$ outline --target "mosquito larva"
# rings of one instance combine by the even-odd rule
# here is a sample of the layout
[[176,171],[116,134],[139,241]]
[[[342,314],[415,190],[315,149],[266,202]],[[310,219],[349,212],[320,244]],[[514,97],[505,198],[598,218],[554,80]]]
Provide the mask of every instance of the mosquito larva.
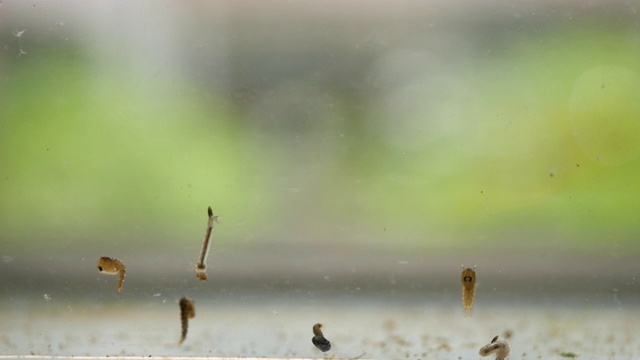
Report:
[[313,327],[313,331],[314,335],[312,339],[311,339],[313,344],[320,350],[323,352],[327,352],[331,349],[331,345],[330,341],[325,338],[321,329],[323,325],[319,323],[316,323]]
[[188,332],[188,325],[189,319],[195,318],[195,305],[193,301],[187,297],[183,297],[179,302],[180,309],[181,327],[181,338],[179,342],[180,346],[185,340]]
[[206,264],[209,251],[210,248],[214,222],[217,222],[218,216],[214,216],[211,207],[208,207],[208,214],[209,218],[204,240],[200,255],[199,261],[196,267],[197,278],[201,281],[207,281],[207,276],[206,272],[207,266]]
[[471,317],[473,314],[473,307],[476,289],[475,288],[476,280],[475,265],[473,269],[469,268],[464,269],[464,265],[462,265],[463,270],[462,273],[461,278],[463,289],[462,295],[464,316],[467,317]]
[[99,259],[97,266],[98,272],[110,275],[114,275],[119,274],[118,288],[118,292],[122,295],[123,283],[125,279],[126,269],[125,265],[119,260],[114,258],[114,259],[104,256]]
[[511,349],[509,344],[504,340],[498,340],[498,336],[496,336],[492,339],[491,343],[484,346],[479,350],[479,355],[485,357],[494,354],[496,355],[496,360],[503,360],[507,359]]

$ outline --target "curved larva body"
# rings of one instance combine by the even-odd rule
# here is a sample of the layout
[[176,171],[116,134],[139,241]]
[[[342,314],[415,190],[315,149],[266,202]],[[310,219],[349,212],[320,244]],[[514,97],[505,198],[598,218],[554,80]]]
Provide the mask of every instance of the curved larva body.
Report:
[[463,306],[465,317],[473,316],[473,307],[475,295],[476,288],[475,287],[476,283],[476,279],[475,266],[472,270],[471,268],[464,269],[464,265],[461,277],[462,285],[462,294]]
[[179,303],[180,308],[181,326],[181,338],[178,344],[182,344],[185,340],[188,332],[188,323],[189,319],[195,318],[195,303],[190,299],[184,296]]
[[124,264],[120,260],[107,257],[104,256],[99,259],[97,266],[98,272],[110,275],[114,275],[119,274],[118,291],[121,295],[123,287],[123,283],[125,279],[126,272],[126,268]]
[[312,339],[312,342],[317,348],[323,352],[328,352],[331,348],[331,342],[324,337],[321,329],[323,324],[317,323],[313,326],[313,330],[314,336]]
[[494,354],[496,355],[496,360],[503,360],[507,359],[511,349],[509,344],[504,340],[497,340],[498,336],[493,338],[491,343],[484,346],[479,350],[479,355],[484,356],[482,357],[488,356]]

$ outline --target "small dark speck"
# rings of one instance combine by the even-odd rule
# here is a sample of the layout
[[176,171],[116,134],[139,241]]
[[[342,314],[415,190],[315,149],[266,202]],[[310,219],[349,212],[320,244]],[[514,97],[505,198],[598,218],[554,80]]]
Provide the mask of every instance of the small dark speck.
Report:
[[483,191],[481,189],[480,193],[483,194]]
[[579,167],[580,167],[579,163],[576,163],[576,166]]
[[551,173],[548,175],[552,178],[555,176],[553,175],[555,174]]
[[605,84],[601,84],[601,89],[604,89],[605,88]]
[[46,151],[49,151],[49,148],[47,148]]
[[579,356],[579,355],[572,352],[561,352],[560,355],[561,357],[570,358],[575,358]]

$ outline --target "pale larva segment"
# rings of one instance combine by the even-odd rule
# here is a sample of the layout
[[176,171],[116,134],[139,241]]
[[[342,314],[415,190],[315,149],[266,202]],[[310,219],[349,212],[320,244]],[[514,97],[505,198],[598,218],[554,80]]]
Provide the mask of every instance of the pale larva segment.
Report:
[[119,272],[118,291],[121,295],[122,294],[123,288],[123,284],[125,280],[126,273],[126,269],[123,264],[122,267],[120,271]]
[[496,340],[497,336],[491,343],[484,346],[479,350],[479,355],[485,357],[494,354],[496,355],[496,360],[506,360],[508,357],[511,349],[509,344],[504,340]]

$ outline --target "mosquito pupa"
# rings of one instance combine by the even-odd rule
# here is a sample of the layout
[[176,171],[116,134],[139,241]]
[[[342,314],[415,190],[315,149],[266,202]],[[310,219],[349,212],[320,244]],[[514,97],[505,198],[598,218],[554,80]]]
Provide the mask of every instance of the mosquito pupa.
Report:
[[498,340],[498,336],[496,336],[492,339],[491,343],[484,346],[479,350],[479,355],[485,357],[494,354],[496,355],[496,360],[503,360],[507,359],[511,349],[509,344],[504,340]]
[[319,323],[317,323],[313,325],[313,331],[314,335],[311,340],[312,340],[312,342],[317,348],[323,352],[327,352],[331,349],[331,345],[330,341],[325,338],[321,329],[323,325]]
[[214,216],[211,207],[208,207],[208,218],[209,216],[207,227],[203,244],[200,255],[199,261],[196,267],[197,278],[201,281],[207,281],[207,276],[206,271],[207,267],[206,263],[209,252],[211,246],[211,242],[214,222],[218,222],[218,216]]
[[180,309],[181,327],[181,337],[179,342],[180,346],[185,340],[188,332],[188,325],[189,319],[195,318],[195,305],[193,301],[187,297],[183,297],[179,302]]
[[464,268],[464,265],[462,265],[463,270],[461,275],[462,287],[463,312],[465,317],[471,317],[473,314],[473,307],[475,295],[476,287],[476,275],[475,271],[476,267],[472,268]]
[[98,272],[110,275],[114,275],[119,274],[118,289],[118,293],[122,294],[123,285],[125,278],[126,272],[126,268],[124,264],[120,260],[107,257],[104,256],[99,259],[97,266]]

